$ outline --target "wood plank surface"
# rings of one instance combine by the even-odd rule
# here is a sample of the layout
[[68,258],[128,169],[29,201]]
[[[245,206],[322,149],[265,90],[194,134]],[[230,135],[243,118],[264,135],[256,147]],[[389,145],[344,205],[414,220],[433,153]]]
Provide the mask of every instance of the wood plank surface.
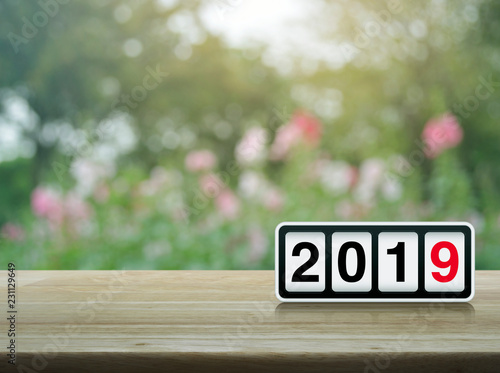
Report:
[[[424,372],[500,372],[500,271],[476,271],[476,297],[469,303],[445,304],[439,303],[393,304],[371,303],[343,304],[280,304],[274,296],[274,271],[17,271],[16,368],[7,364],[7,322],[1,336],[2,356],[0,367],[1,372],[139,372],[157,371],[180,372],[184,371],[209,372]],[[7,318],[7,271],[0,271],[2,280],[0,285],[2,317]]]

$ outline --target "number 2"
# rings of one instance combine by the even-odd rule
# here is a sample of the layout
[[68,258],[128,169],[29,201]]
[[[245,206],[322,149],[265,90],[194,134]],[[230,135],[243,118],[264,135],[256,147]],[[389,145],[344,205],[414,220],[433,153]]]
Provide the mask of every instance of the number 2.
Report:
[[309,242],[299,242],[294,248],[292,252],[292,256],[300,256],[301,251],[305,249],[310,251],[310,256],[308,260],[298,268],[294,273],[292,277],[292,282],[319,282],[319,275],[305,275],[304,272],[311,268],[319,259],[319,252],[317,247],[313,244]]

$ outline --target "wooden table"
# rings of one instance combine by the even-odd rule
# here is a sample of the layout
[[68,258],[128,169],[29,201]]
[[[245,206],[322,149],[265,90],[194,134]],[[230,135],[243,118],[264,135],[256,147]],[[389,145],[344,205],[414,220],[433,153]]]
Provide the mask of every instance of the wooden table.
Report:
[[459,304],[280,304],[274,296],[274,271],[17,271],[17,312],[16,328],[17,370],[7,364],[6,347],[6,271],[1,271],[2,316],[5,326],[2,331],[0,371],[44,372],[179,372],[184,371],[207,372],[391,372],[395,371],[414,372],[444,371],[455,372],[500,372],[500,271],[477,271],[476,276],[476,295],[471,303]]

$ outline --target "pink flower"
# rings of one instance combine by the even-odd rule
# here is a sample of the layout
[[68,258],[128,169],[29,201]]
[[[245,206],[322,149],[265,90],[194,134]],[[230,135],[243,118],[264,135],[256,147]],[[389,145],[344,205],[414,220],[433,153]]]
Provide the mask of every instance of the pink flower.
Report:
[[74,225],[83,220],[88,220],[92,214],[92,208],[84,200],[75,193],[70,193],[65,198],[49,188],[37,187],[32,193],[31,200],[31,204],[34,214],[47,220],[51,229],[55,230],[60,227],[65,223],[69,223],[70,225]]
[[276,212],[281,210],[283,206],[284,202],[284,199],[281,192],[278,189],[272,188],[267,191],[266,192],[263,197],[263,203],[266,208],[270,211]]
[[216,163],[217,163],[217,159],[214,153],[209,150],[199,150],[197,151],[192,151],[188,153],[185,159],[185,166],[187,170],[192,172],[205,171],[210,170],[214,168]]
[[310,114],[304,111],[297,111],[292,118],[292,123],[302,131],[300,132],[304,135],[304,139],[309,143],[315,145],[318,143],[321,136],[322,129],[321,128],[321,122],[317,118]]
[[462,141],[463,135],[463,131],[456,118],[453,114],[446,113],[442,117],[430,119],[426,124],[422,134],[422,137],[426,145],[425,153],[428,158],[435,158],[445,150],[457,146]]
[[222,216],[228,219],[233,220],[237,217],[240,209],[240,202],[234,193],[229,189],[225,189],[215,198],[215,204],[217,209]]
[[65,203],[65,215],[70,221],[74,222],[84,220],[88,220],[92,214],[92,210],[90,206],[83,200],[74,193],[71,193],[66,196]]
[[321,136],[321,122],[316,118],[310,114],[304,111],[297,111],[292,117],[291,121],[287,124],[279,128],[271,148],[270,158],[274,160],[279,160],[284,159],[292,148],[300,142],[304,142],[313,146],[317,145]]
[[63,201],[58,193],[50,189],[45,188],[41,187],[37,187],[32,193],[31,198],[31,204],[32,210],[35,215],[48,219],[51,223],[59,225],[62,224],[64,216],[64,210]]
[[226,186],[220,178],[215,174],[210,174],[201,176],[199,180],[200,189],[204,195],[210,198],[213,198],[220,194],[220,193]]
[[19,226],[15,224],[11,223],[7,223],[2,226],[2,227],[0,232],[2,236],[11,241],[21,241],[25,238],[25,233],[23,229]]
[[266,235],[264,230],[260,227],[251,227],[248,232],[248,237],[250,250],[248,254],[248,260],[252,262],[257,262],[263,259],[268,249],[269,245],[268,239]]
[[243,137],[236,147],[235,152],[236,159],[240,164],[245,165],[251,165],[257,163],[265,158],[266,149],[265,148],[267,141],[267,134],[266,130],[260,127],[253,127],[248,130]]
[[291,148],[299,142],[301,138],[301,132],[299,128],[292,125],[288,124],[281,127],[278,131],[274,141],[271,147],[270,155],[271,159],[276,160],[281,160],[285,158],[288,154]]

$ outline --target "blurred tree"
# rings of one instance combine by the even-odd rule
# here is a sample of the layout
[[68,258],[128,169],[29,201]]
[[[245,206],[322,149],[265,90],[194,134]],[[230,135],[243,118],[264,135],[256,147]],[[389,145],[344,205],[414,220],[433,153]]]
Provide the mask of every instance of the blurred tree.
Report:
[[[0,33],[8,37],[0,39],[0,68],[7,73],[0,74],[0,87],[8,87],[23,95],[38,116],[40,125],[32,136],[37,143],[32,170],[33,186],[40,182],[43,172],[52,171],[50,164],[56,144],[46,145],[38,139],[46,124],[56,122],[66,122],[77,128],[84,128],[90,143],[99,136],[95,133],[97,124],[117,110],[126,111],[135,119],[140,140],[135,159],[149,167],[158,162],[159,157],[171,156],[177,140],[165,137],[187,135],[202,138],[206,146],[217,148],[213,142],[222,141],[228,144],[223,150],[230,150],[241,132],[242,121],[266,116],[287,91],[285,82],[257,59],[245,59],[241,51],[228,49],[216,37],[205,32],[197,15],[198,1],[165,7],[156,1],[58,2],[54,0],[20,3],[8,0],[0,4]],[[227,122],[229,138],[217,138],[214,127],[223,122]],[[227,159],[230,154],[221,154]]]
[[[234,160],[235,146],[250,127],[268,127],[269,143],[275,139],[277,129],[298,107],[317,119],[319,144],[297,150],[290,157],[241,168],[251,182],[270,191],[271,205],[283,205],[282,218],[291,219],[370,218],[374,220],[469,218],[487,219],[484,237],[488,254],[481,261],[486,267],[489,257],[498,258],[494,241],[500,207],[500,128],[497,123],[500,117],[500,6],[496,1],[472,0],[417,2],[376,2],[362,1],[308,2],[303,35],[290,33],[289,45],[273,44],[274,36],[232,48],[224,36],[208,30],[201,14],[207,6],[219,7],[226,2],[147,0],[58,0],[24,1],[4,0],[0,2],[0,97],[0,131],[8,118],[5,114],[12,96],[23,96],[34,114],[36,125],[23,127],[23,135],[36,145],[33,157],[0,162],[0,223],[22,221],[34,187],[44,183],[58,184],[62,191],[71,189],[74,179],[68,175],[58,179],[60,166],[65,175],[78,159],[96,156],[95,146],[106,137],[135,136],[135,148],[112,158],[113,151],[101,146],[103,161],[118,162],[118,175],[100,190],[111,202],[96,209],[95,226],[80,242],[63,229],[61,236],[51,236],[61,251],[52,253],[52,242],[46,244],[45,262],[61,266],[86,260],[83,266],[92,267],[92,255],[106,268],[125,262],[134,264],[143,253],[136,250],[143,243],[153,265],[183,268],[186,257],[202,267],[204,260],[235,266],[245,261],[232,251],[254,231],[254,246],[263,247],[265,227],[272,226],[280,218],[249,197],[243,222],[222,224],[211,217],[218,212],[214,202],[199,215],[194,225],[177,225],[164,217],[172,212],[159,209],[158,195],[141,196],[141,189],[154,189],[154,176],[183,179],[178,190],[163,190],[171,199],[183,204],[191,191],[199,191],[200,173],[183,171],[186,152],[207,148],[217,154],[216,170],[224,170],[228,162]],[[398,182],[404,183],[404,200],[378,200],[365,207],[354,196],[362,165],[390,169],[401,156],[411,163],[413,173],[409,178],[399,172]],[[422,151],[421,134],[428,120],[449,111],[454,114],[464,131],[463,143],[438,158],[427,158]],[[348,176],[345,195],[332,195],[328,184],[336,184],[329,172]],[[165,239],[180,249],[158,264],[154,261],[155,250],[166,247]],[[341,161],[326,168],[321,183],[311,181],[318,165],[331,160]],[[199,240],[210,243],[223,251],[199,253]],[[35,234],[24,243],[24,256],[31,257],[30,244],[42,245]],[[241,181],[236,177],[229,181],[230,192],[237,196],[236,184]],[[93,251],[88,257],[82,249],[89,243],[92,236]],[[111,123],[119,124],[114,131],[102,132]],[[156,174],[150,171],[157,165],[166,166]],[[228,192],[227,202],[240,203]],[[151,236],[162,243],[150,246]],[[270,267],[273,259],[271,253],[265,259]],[[103,253],[109,245],[117,252]]]

